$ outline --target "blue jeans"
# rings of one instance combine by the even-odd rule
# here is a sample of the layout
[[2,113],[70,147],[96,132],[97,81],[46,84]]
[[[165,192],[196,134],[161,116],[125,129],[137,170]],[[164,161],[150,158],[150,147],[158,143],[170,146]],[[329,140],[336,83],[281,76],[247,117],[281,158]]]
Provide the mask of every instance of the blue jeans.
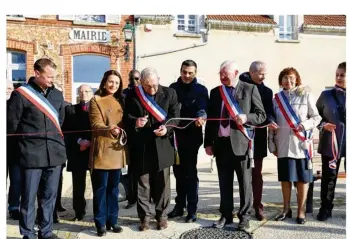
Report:
[[93,169],[91,176],[93,191],[93,207],[95,227],[100,228],[107,225],[113,225],[117,224],[118,220],[118,213],[119,209],[118,200],[119,190],[118,186],[120,181],[121,169],[111,170],[107,170]]

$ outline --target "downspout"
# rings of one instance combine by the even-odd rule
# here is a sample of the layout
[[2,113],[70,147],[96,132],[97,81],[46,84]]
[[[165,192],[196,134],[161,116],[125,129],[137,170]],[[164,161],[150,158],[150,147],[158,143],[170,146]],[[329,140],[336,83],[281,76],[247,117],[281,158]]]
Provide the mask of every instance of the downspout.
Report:
[[[136,34],[136,24],[135,17],[134,15],[133,22],[134,27],[133,42],[133,69],[137,69],[136,48],[136,40],[137,38],[135,34]],[[139,22],[139,17],[138,20]]]

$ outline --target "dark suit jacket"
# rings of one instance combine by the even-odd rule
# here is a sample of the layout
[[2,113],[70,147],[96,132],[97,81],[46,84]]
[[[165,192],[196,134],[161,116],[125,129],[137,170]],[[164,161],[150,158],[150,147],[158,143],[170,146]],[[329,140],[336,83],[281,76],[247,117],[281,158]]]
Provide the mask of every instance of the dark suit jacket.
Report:
[[[247,116],[247,123],[253,125],[257,125],[265,122],[266,116],[263,105],[261,101],[260,95],[256,86],[240,81],[239,81],[236,87],[235,92],[235,97],[244,114],[248,115]],[[242,156],[247,154],[249,140],[245,137],[243,133],[238,129],[236,124],[232,121],[230,121],[230,135],[231,143],[234,154],[238,156]],[[209,103],[208,108],[208,118],[221,118],[221,111],[222,99],[220,94],[219,87],[217,87],[211,90]],[[215,156],[215,145],[217,141],[219,131],[220,121],[207,121],[205,130],[205,134],[204,147],[213,146],[214,154]]]
[[[91,131],[86,132],[81,132],[71,133],[65,134],[66,145],[67,151],[67,156],[68,160],[67,171],[88,170],[89,154],[90,148],[84,151],[80,151],[80,146],[77,142],[79,138],[91,141]],[[89,113],[82,110],[81,104],[74,104],[76,105],[66,106],[66,113],[64,125],[64,129],[68,131],[78,131],[91,130],[90,120],[89,117]]]
[[337,107],[337,103],[332,94],[332,92],[335,92],[338,99],[341,105],[345,107],[345,94],[337,90],[334,89],[330,90],[323,91],[317,101],[316,106],[322,119],[322,120],[319,126],[320,133],[319,138],[318,153],[333,158],[332,149],[332,137],[331,132],[322,129],[322,125],[325,123],[331,123],[337,125],[335,130],[337,138],[338,144],[338,148],[340,151],[340,157],[345,157],[346,137],[346,124],[342,122],[342,120]]
[[[126,127],[128,138],[128,147],[133,156],[131,158],[132,162],[130,162],[138,172],[144,172],[144,170],[150,162],[145,159],[145,151],[150,150],[150,148],[146,148],[146,145],[150,145],[154,142],[155,146],[154,153],[156,158],[154,162],[156,163],[155,167],[159,170],[172,166],[175,160],[174,156],[173,137],[173,128],[169,127],[166,135],[162,137],[156,136],[153,131],[159,127],[162,123],[158,122],[143,106],[138,97],[135,91],[130,91],[125,100],[125,109],[123,117],[123,121]],[[179,117],[179,112],[180,110],[175,90],[164,86],[160,86],[155,96],[155,100],[160,107],[167,113],[167,118]],[[148,115],[149,122],[144,128],[136,129],[135,127],[137,118],[145,116]],[[171,124],[177,124],[178,122],[172,120]]]
[[[259,92],[264,108],[266,115],[266,120],[260,125],[266,125],[272,121],[273,121],[274,116],[273,107],[272,99],[273,101],[273,94],[272,90],[264,85],[264,83],[258,85],[253,82],[250,77],[249,72],[248,72],[241,74],[239,78],[244,82],[255,85],[257,88]],[[254,147],[254,157],[257,158],[263,158],[267,156],[267,128],[259,128],[255,130]]]
[[[20,161],[21,167],[28,168],[35,168],[56,166],[64,164],[66,160],[66,153],[64,139],[57,133],[57,130],[53,122],[33,104],[18,91],[14,91],[9,99],[7,107],[7,134],[22,133],[35,133],[50,132],[49,134],[31,135],[27,135],[19,137],[17,142],[18,146],[18,152],[16,152]],[[46,98],[56,110],[59,114],[59,122],[61,126],[64,118],[64,102],[62,92],[61,92],[53,87],[47,89]],[[41,88],[35,84],[33,80],[29,80],[28,84],[30,84],[37,92],[42,92]]]

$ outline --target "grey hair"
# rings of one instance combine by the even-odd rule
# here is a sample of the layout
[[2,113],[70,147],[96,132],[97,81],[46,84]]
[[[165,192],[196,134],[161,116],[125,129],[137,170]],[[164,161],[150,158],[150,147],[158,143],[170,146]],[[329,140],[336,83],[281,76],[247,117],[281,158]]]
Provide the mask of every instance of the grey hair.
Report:
[[88,86],[92,92],[92,89],[90,85],[86,84],[83,84],[78,87],[78,91],[79,93],[82,86]]
[[252,72],[253,73],[258,71],[263,68],[266,68],[266,63],[265,63],[261,61],[256,61],[252,62],[249,68],[249,72]]
[[236,62],[232,60],[227,60],[223,62],[220,67],[220,71],[225,68],[227,67],[230,71],[238,70],[238,66]]
[[159,77],[158,73],[155,68],[148,67],[144,69],[143,69],[141,73],[141,80],[142,82],[147,79],[151,76],[156,76],[158,79]]

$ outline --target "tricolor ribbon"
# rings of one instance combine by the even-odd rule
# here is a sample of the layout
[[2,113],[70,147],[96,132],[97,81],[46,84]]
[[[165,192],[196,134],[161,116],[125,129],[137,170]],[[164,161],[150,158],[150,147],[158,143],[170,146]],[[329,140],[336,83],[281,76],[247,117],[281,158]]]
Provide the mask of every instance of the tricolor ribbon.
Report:
[[[232,94],[230,94],[227,88],[223,85],[219,87],[221,97],[224,103],[224,105],[228,111],[231,117],[234,119],[240,114],[244,114],[240,107],[238,103],[234,98]],[[237,124],[238,129],[240,130],[249,141],[248,146],[248,156],[251,161],[251,167],[254,168],[254,139],[255,130],[250,131],[245,127],[243,125],[239,125]]]
[[47,99],[28,84],[25,84],[15,90],[20,93],[26,98],[34,105],[45,115],[51,120],[57,129],[58,133],[63,137],[63,135],[59,122],[59,115],[57,111],[56,110]]
[[296,136],[302,143],[302,147],[305,155],[308,161],[308,169],[312,169],[313,145],[312,142],[313,135],[312,134],[312,130],[302,132],[297,130],[297,128],[301,122],[299,118],[294,111],[292,107],[289,103],[288,99],[283,91],[279,92],[279,93],[275,94],[275,99],[285,119],[290,127],[293,131]]
[[[138,86],[134,88],[138,97],[141,103],[152,116],[160,122],[164,122],[167,117],[167,113],[152,99],[152,97],[144,93],[143,89],[141,85]],[[175,162],[177,166],[180,162],[178,152],[178,147],[176,138],[175,131],[173,131],[174,139],[175,158],[176,160]]]

